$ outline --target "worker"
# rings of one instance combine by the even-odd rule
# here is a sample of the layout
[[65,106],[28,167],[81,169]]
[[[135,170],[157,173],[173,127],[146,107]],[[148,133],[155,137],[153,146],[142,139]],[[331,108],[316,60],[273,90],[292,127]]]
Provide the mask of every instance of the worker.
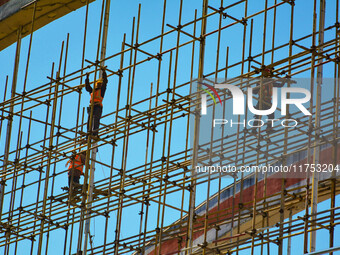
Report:
[[69,187],[73,186],[74,183],[79,185],[80,176],[83,175],[84,175],[83,170],[84,164],[85,166],[86,151],[83,151],[71,159],[66,163],[66,166],[69,165],[68,168],[68,183]]
[[[256,104],[255,109],[260,110],[268,110],[271,108],[272,104],[272,95],[273,87],[283,87],[285,83],[285,81],[279,82],[275,82],[274,80],[270,80],[273,76],[272,68],[270,68],[266,67],[262,72],[263,81],[262,86],[258,83],[258,87],[253,90],[254,95],[255,94],[259,94],[260,91],[262,95],[262,105],[259,98],[257,105]],[[272,132],[273,127],[272,126],[272,122],[268,121],[267,124],[266,132],[268,133]],[[274,119],[275,117],[274,112],[269,115],[268,114],[268,119]],[[254,125],[257,126],[261,125],[259,121],[254,121]],[[254,119],[256,120],[260,118],[260,116],[255,114]],[[255,133],[257,132],[257,127],[252,130],[254,134]]]
[[107,75],[104,69],[102,69],[102,78],[98,79],[95,83],[94,88],[94,92],[90,84],[89,79],[89,75],[87,72],[85,83],[86,87],[86,91],[88,91],[89,92],[91,96],[90,101],[90,105],[87,109],[88,114],[87,131],[89,132],[90,128],[89,127],[91,111],[91,104],[93,99],[93,102],[94,100],[92,125],[93,127],[92,131],[93,131],[92,135],[97,138],[98,138],[98,131],[100,123],[100,119],[102,115],[103,104],[102,103],[105,93],[108,80],[107,79]]

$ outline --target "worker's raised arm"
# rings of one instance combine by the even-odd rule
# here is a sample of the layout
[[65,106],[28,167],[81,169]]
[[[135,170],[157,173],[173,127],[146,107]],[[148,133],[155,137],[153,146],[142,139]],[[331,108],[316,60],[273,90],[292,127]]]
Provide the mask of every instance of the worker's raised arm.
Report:
[[105,69],[103,69],[102,74],[103,83],[101,89],[101,97],[105,98],[104,97],[105,93],[107,84],[108,83],[107,76]]
[[278,80],[273,83],[273,87],[282,87],[286,84],[284,83],[291,84],[296,83],[296,81],[292,80],[289,78],[279,78]]
[[285,83],[284,81],[280,82],[275,82],[273,83],[273,87],[283,87]]
[[102,73],[103,82],[103,86],[104,84],[106,87],[107,81],[108,83],[107,76],[105,69],[104,69]]
[[89,79],[89,75],[90,74],[86,73],[85,85],[86,91],[89,91],[87,92],[92,93],[92,87],[90,85]]

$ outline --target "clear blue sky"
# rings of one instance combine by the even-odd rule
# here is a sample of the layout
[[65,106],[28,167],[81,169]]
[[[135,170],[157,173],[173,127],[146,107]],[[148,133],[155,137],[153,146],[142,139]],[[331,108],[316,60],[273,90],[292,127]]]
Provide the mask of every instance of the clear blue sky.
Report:
[[[59,65],[59,58],[61,43],[70,32],[70,39],[66,74],[80,69],[82,51],[85,8],[81,8],[58,20],[53,22],[34,33],[32,50],[27,85],[27,90],[31,90],[48,82],[46,76],[50,76],[52,61]],[[129,0],[125,1],[112,1],[108,38],[107,56],[112,55],[120,51],[123,34],[127,33],[127,42],[130,43],[131,35],[132,17],[138,15],[138,3],[142,3],[139,41],[142,42],[159,34],[161,29],[163,1],[155,0],[142,1]],[[226,47],[230,47],[229,63],[234,63],[239,61],[241,57],[243,29],[241,25],[236,25],[223,33],[221,40],[220,67],[224,67]],[[133,101],[136,102],[149,96],[151,83],[155,84],[152,92],[155,93],[157,62],[152,61],[137,69]],[[294,38],[299,38],[311,32],[313,1],[296,1],[294,21]],[[87,45],[85,58],[94,61],[96,56],[101,1],[96,1],[90,5],[89,13]],[[11,85],[14,62],[15,44],[0,52],[0,97],[2,101],[4,90],[4,83],[7,74]],[[146,138],[144,134],[135,136],[130,140],[127,169],[144,164]],[[290,8],[288,4],[280,8],[276,18],[281,21],[277,24],[275,46],[288,42],[290,23]],[[124,211],[122,239],[138,233],[139,225],[135,221],[139,207],[135,206]],[[190,74],[191,46],[180,50],[179,68],[176,85],[190,80]],[[62,125],[68,128],[74,127],[76,113],[74,96],[70,95],[64,97],[62,117]],[[114,112],[116,104],[117,77],[110,77],[104,103],[104,114]],[[215,70],[216,56],[216,34],[207,40],[205,68],[205,73],[209,73]],[[17,89],[18,93],[22,93],[29,38],[27,37],[22,40],[21,58]],[[262,39],[263,17],[254,19],[254,34],[252,52],[256,54],[262,52]],[[185,0],[183,4],[183,11],[182,24],[193,20],[195,7],[201,13],[201,1]],[[185,133],[179,125],[173,131],[173,138],[171,142],[171,152],[184,150]],[[180,1],[168,0],[166,22],[176,27],[178,23],[178,10]],[[102,238],[103,220],[98,218],[91,222],[91,230],[96,236],[94,242],[95,246],[100,245]],[[334,1],[327,1],[326,27],[335,24],[335,14]],[[160,91],[164,91],[168,84],[167,76],[169,61],[169,54],[163,60],[161,87]],[[111,150],[109,146],[99,149],[100,160],[110,165]],[[30,138],[34,141],[41,140],[44,126],[36,123]],[[249,1],[249,13],[254,13],[264,8],[264,1]],[[61,193],[60,187],[68,185],[66,175],[56,177],[55,194]],[[123,80],[123,89],[120,101],[121,108],[126,105],[127,72]],[[160,158],[163,144],[159,142],[164,131],[160,130],[156,142],[156,159]],[[106,179],[109,175],[108,169],[100,168],[96,172],[96,180]],[[198,192],[197,205],[206,199],[206,186],[202,185]],[[240,18],[244,15],[243,7],[239,6],[231,9],[228,13]],[[326,248],[328,244],[327,238],[323,236],[320,231],[318,242],[318,249]],[[165,225],[170,224],[181,216],[176,212],[167,214]],[[159,43],[153,43],[142,49],[154,54],[158,53]],[[0,154],[3,155],[5,140],[5,125],[2,126],[0,141]],[[164,44],[164,50],[174,46],[176,36],[168,36]],[[302,253],[300,237],[293,240],[293,250],[298,250],[297,255]],[[120,169],[121,161],[121,146],[117,149],[114,166]],[[40,107],[33,112],[33,117],[44,119],[45,115],[44,108]],[[110,69],[117,70],[119,66],[119,59],[113,59],[106,63]],[[286,57],[288,53],[287,47],[276,54],[273,61]],[[61,254],[62,247],[50,244],[53,249],[49,248],[49,254]],[[207,31],[216,30],[218,19],[209,20]],[[32,190],[32,197],[26,194],[25,203],[29,204],[35,202],[36,190]],[[13,130],[12,151],[16,146],[16,139],[18,132],[18,127],[14,125]],[[240,67],[230,69],[229,77],[240,75]],[[86,107],[89,100],[88,93],[83,93],[81,106]],[[167,202],[176,204],[178,193],[167,197]],[[23,121],[23,141],[27,140],[27,121]],[[65,170],[64,161],[57,165],[56,172]],[[217,190],[217,183],[213,181],[210,194],[214,194]],[[332,77],[332,68],[325,68],[325,76]],[[328,208],[330,203],[326,201],[320,205],[320,210]],[[210,5],[218,8],[221,1],[209,1]],[[152,219],[148,222],[150,230],[155,228],[155,223]],[[326,33],[325,41],[334,36],[334,29],[331,33]],[[106,125],[113,122],[113,117],[102,120]],[[195,75],[197,76],[197,60],[198,48],[196,48]],[[273,12],[269,12],[268,23],[272,25],[272,18]],[[79,85],[79,79],[68,84],[74,86]],[[150,209],[152,213],[157,213],[157,205]],[[30,181],[36,179],[38,174],[31,174]],[[268,30],[267,38],[271,40],[272,30]],[[223,186],[229,184],[232,180],[223,180]],[[188,41],[187,37],[181,35],[181,42]],[[305,46],[310,46],[310,40],[303,41]],[[114,223],[111,223],[110,233],[114,232]],[[223,25],[229,24],[231,19],[225,19]],[[299,77],[309,77],[309,73],[303,73]],[[110,219],[114,222],[116,216],[113,212]],[[139,61],[144,58],[144,54],[138,54]],[[180,92],[187,95],[188,87]],[[145,110],[147,106],[143,105],[139,110]],[[267,43],[266,48],[270,48],[272,43]],[[191,32],[193,27],[189,26],[187,31]],[[249,28],[246,41],[249,42]],[[7,91],[7,100],[10,95],[10,90]],[[272,249],[270,254],[275,254],[276,250]],[[173,86],[173,76],[169,82]],[[23,243],[20,249],[26,248]],[[59,242],[64,242],[61,236]],[[275,1],[269,0],[270,5]],[[126,55],[125,67],[128,59]],[[266,63],[271,60],[266,58]],[[170,30],[166,26],[165,31]]]

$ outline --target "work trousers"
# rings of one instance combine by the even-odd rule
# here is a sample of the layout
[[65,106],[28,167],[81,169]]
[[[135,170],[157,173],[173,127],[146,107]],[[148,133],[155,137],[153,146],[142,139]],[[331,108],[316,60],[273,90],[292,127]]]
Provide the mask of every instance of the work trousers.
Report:
[[[98,134],[98,130],[100,125],[100,119],[102,115],[102,106],[98,105],[95,104],[93,110],[93,130],[92,134],[95,136],[99,135]],[[88,107],[87,109],[88,115],[87,130],[89,133],[90,128],[89,127],[91,111],[91,107]]]
[[[262,103],[262,107],[260,107],[260,103],[258,100],[257,106],[256,104],[255,109],[260,110],[267,110],[271,108],[272,104],[271,100],[264,100]],[[274,119],[275,117],[274,112],[268,115],[267,116],[268,119]],[[259,126],[261,122],[259,121],[254,121],[254,126]],[[260,116],[255,114],[254,119],[260,119]],[[267,127],[269,127],[269,123],[271,123],[272,122],[268,122]]]
[[79,182],[81,174],[81,173],[82,172],[77,169],[73,169],[73,168],[69,170],[68,175],[68,184],[70,188],[71,186],[71,182],[74,183],[80,184],[79,183],[81,182]]

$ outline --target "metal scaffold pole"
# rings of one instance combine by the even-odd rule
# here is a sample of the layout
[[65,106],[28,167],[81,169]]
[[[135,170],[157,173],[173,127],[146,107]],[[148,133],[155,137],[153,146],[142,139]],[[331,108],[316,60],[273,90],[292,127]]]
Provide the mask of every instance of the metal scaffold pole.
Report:
[[[195,171],[198,161],[199,134],[200,130],[199,128],[200,124],[200,107],[197,105],[194,109],[195,119],[194,128],[193,132],[194,132],[193,144],[192,153],[191,176],[191,184],[189,206],[188,229],[187,249],[189,248],[186,252],[186,254],[191,254],[193,246],[194,220],[195,209],[196,185],[196,175]],[[208,0],[203,0],[202,14],[201,31],[201,38],[200,45],[198,75],[198,79],[203,79],[204,67],[205,45],[205,38],[204,36],[206,33],[207,20],[206,17],[208,9]]]
[[[4,164],[3,173],[1,177],[0,188],[0,220],[2,217],[3,207],[3,203],[5,190],[6,180],[6,176],[7,166],[9,162],[9,156],[11,139],[12,127],[13,120],[14,102],[12,101],[10,105],[8,117],[7,127],[5,149],[3,166]],[[14,67],[12,83],[11,98],[15,98],[16,94],[16,90],[18,73],[20,56],[21,44],[21,37],[22,29],[20,26],[17,32],[17,41],[15,55]]]
[[[315,133],[315,137],[313,158],[313,162],[314,166],[320,165],[320,154],[321,116],[321,95],[323,80],[323,64],[322,66],[323,59],[319,57],[317,69],[316,83],[317,87],[316,92],[316,98],[315,127],[314,125]],[[316,230],[315,232],[316,224],[315,225],[316,219],[318,199],[319,176],[319,172],[313,171],[312,176],[312,185],[311,208],[311,219],[310,246],[310,252],[314,252],[316,249]],[[321,52],[323,51],[324,37],[325,15],[325,10],[326,0],[320,0],[319,17],[319,24],[318,45],[320,45],[319,51]]]
[[[11,30],[7,23],[0,20],[0,49],[11,41],[16,43],[9,51],[10,61],[9,74],[0,73],[2,101],[0,105],[0,176],[1,180],[0,209],[0,253],[7,254],[104,254],[161,255],[255,254],[336,253],[339,245],[336,234],[340,227],[340,208],[337,204],[340,192],[340,135],[339,128],[340,92],[339,1],[315,0],[309,9],[296,0],[258,0],[203,1],[164,0],[157,4],[137,3],[133,1],[87,0],[79,1],[59,0],[60,4],[46,4],[41,0],[32,2],[15,14],[18,22],[28,17],[33,22]],[[70,22],[64,46],[64,37],[49,46],[50,57],[40,45],[49,27],[33,34],[44,23],[58,18],[62,14],[82,20],[84,32]],[[87,93],[96,89],[105,69],[110,82],[106,88],[103,111],[97,130],[97,106]],[[77,162],[84,176],[65,187],[68,175],[76,167],[65,166],[65,161],[74,159],[81,152],[86,152],[86,158]],[[296,86],[310,91],[311,99],[302,104],[311,116],[292,104]],[[275,110],[272,129],[265,129],[270,116],[255,114],[251,109],[260,110],[269,105]],[[332,173],[305,172],[304,165],[327,164]],[[291,166],[303,172],[293,174],[262,170],[269,167]],[[270,70],[271,91],[270,105],[263,77],[266,69]],[[233,114],[234,103],[244,95],[244,114]],[[53,68],[45,74],[38,60],[44,53]],[[236,96],[231,90],[221,88],[222,83],[232,84],[243,92]],[[198,84],[197,92],[193,84],[197,78],[203,80],[212,87]],[[289,100],[283,113],[283,90]],[[202,113],[200,98],[206,99],[206,111]],[[318,239],[321,234],[327,247],[320,248]],[[0,2],[0,19],[3,8],[13,1]],[[220,118],[228,122],[220,126],[213,121]],[[323,77],[330,73],[335,73],[331,82]],[[258,119],[264,125],[255,126],[256,115]],[[27,61],[23,57],[23,49],[27,49]],[[54,245],[54,240],[61,241],[62,245]],[[300,86],[300,77],[307,77]],[[299,19],[303,13],[307,18]]]
[[[98,149],[97,148],[97,142],[93,142],[92,146],[95,148],[91,150],[91,158],[89,182],[88,190],[87,195],[87,203],[85,220],[84,237],[84,243],[83,254],[86,255],[87,253],[88,238],[91,237],[90,228],[91,218],[90,218],[93,199],[93,194],[95,174],[95,161],[96,163]],[[105,66],[105,61],[104,61],[106,54],[107,40],[108,28],[109,24],[110,6],[110,0],[105,0],[105,11],[104,17],[102,37],[101,39],[100,66],[104,68]],[[100,70],[100,77],[102,77],[102,70]],[[94,124],[92,119],[92,130]],[[90,110],[93,111],[93,109]]]

